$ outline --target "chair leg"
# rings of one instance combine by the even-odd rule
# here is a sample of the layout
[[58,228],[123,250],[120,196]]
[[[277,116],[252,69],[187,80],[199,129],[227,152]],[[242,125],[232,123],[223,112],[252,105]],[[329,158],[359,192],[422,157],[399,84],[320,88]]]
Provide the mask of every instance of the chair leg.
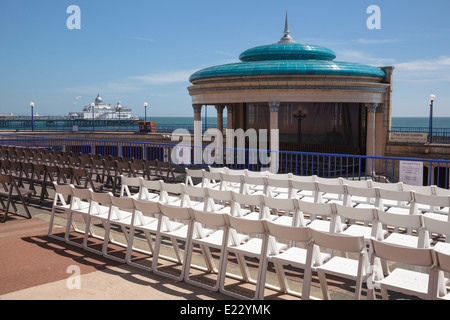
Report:
[[320,271],[316,272],[318,273],[320,283],[322,291],[323,296],[325,300],[331,300],[330,294],[329,293],[327,281],[326,277],[324,273]]

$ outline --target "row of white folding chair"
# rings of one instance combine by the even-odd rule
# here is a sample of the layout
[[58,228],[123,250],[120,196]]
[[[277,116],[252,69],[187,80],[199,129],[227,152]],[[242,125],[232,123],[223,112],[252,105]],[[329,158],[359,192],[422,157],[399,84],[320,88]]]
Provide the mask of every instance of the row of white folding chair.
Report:
[[[243,274],[242,279],[247,281],[251,281],[250,275],[246,266],[242,255],[250,255],[256,257],[263,257],[264,255],[258,254],[260,248],[264,253],[265,248],[269,248],[269,235],[272,237],[281,237],[282,234],[286,238],[286,232],[282,232],[281,235],[277,234],[273,231],[272,233],[268,233],[267,237],[259,238],[252,238],[252,241],[246,242],[243,244],[236,245],[235,248],[226,249],[225,252],[234,252],[241,256],[238,259]],[[132,209],[130,205],[126,205],[125,200],[129,203],[133,202],[133,206],[136,206],[136,204],[157,206],[156,207],[150,210],[156,212],[162,211],[165,216],[172,218],[191,220],[196,216],[189,212],[196,212],[190,208],[183,208],[165,205],[159,202],[145,202],[127,198],[117,198],[110,195],[113,206],[117,204],[119,210],[124,209]],[[263,233],[261,227],[264,224],[273,226],[271,228],[296,228],[288,226],[273,223],[266,220],[250,220],[238,218],[233,218],[226,214],[222,214],[222,219],[234,220],[234,224],[230,223],[229,227],[233,227],[239,230]],[[286,256],[289,256],[289,253],[281,253],[281,249],[283,245],[274,241],[272,247],[271,255],[276,267],[277,273],[279,277],[282,288],[292,294],[286,286],[286,282],[280,270],[280,261],[286,262]],[[326,281],[323,274],[334,272],[334,268],[330,268],[342,257],[334,257],[333,264],[326,264],[318,269],[315,269],[319,274],[321,280],[321,284],[325,297],[329,298],[326,287]],[[259,269],[257,278],[254,282],[257,286],[255,293],[255,298],[262,298],[263,296],[264,284],[264,272],[266,266],[266,262],[262,261]],[[186,244],[188,251],[186,252],[184,257],[180,262],[187,261],[183,265],[182,271],[179,277],[174,277],[178,280],[182,280],[185,274],[187,279],[189,278],[189,272],[190,260],[189,251],[193,248],[188,244]],[[157,267],[157,263],[159,255],[159,247],[162,235],[167,235],[174,236],[170,231],[166,234],[162,232],[157,233],[157,247],[154,253],[154,262],[152,262],[152,270],[158,272]],[[219,283],[222,285],[221,290],[225,293],[232,295],[223,288],[223,281],[225,277],[224,273],[226,268],[226,261],[222,259],[218,272],[219,277],[215,288],[217,288]],[[191,239],[193,234],[193,224],[182,225],[184,229],[184,237],[180,237],[177,239]],[[344,250],[340,245],[333,246],[336,242],[335,237],[334,240],[330,242],[326,245],[322,244],[322,246],[331,248],[337,250]],[[163,222],[162,215],[160,215],[158,226],[156,226],[156,230],[163,230]],[[326,254],[322,254],[322,256],[316,252],[315,256],[318,261],[324,261]],[[355,270],[360,270],[355,267],[355,262],[352,262],[353,265],[351,274],[353,279],[355,279]],[[129,262],[129,253],[132,247],[132,243],[129,243],[127,253],[127,262]],[[361,272],[356,278],[359,282],[356,288],[360,288]],[[308,278],[305,278],[304,289],[307,290],[308,286]],[[214,213],[210,213],[209,218],[213,217],[217,217],[221,214]],[[207,223],[207,220],[203,219],[197,217],[199,223]],[[87,190],[72,190],[76,196],[77,191],[84,192]],[[214,243],[217,245],[219,237],[215,236],[216,241],[208,243]],[[300,250],[294,246],[287,250]],[[200,211],[197,216],[203,214],[203,216],[208,214]],[[283,254],[282,255],[278,261],[276,257],[279,254]],[[339,273],[333,273],[333,274],[342,276],[345,274]],[[309,228],[306,229],[311,230],[313,234],[316,230]],[[222,242],[221,248],[224,248],[224,243],[229,243],[227,242]],[[81,192],[78,196],[83,197],[87,197],[87,195],[81,195]],[[356,295],[359,296],[360,289],[357,290]],[[148,209],[144,209],[140,207],[142,211],[148,211]],[[299,241],[296,237],[292,241]],[[107,194],[98,194],[106,197]],[[247,230],[244,225],[249,225]],[[222,235],[227,234],[222,230]],[[234,296],[242,298],[242,296],[234,295]],[[309,293],[308,293],[303,295],[307,297]],[[319,243],[321,242],[316,240],[315,243]],[[300,256],[297,256],[297,263]],[[361,235],[359,238],[364,239]],[[265,228],[268,230],[269,226]],[[130,230],[130,236],[132,233]]]
[[[155,189],[159,187],[163,189],[163,194],[169,192],[183,194],[181,201],[177,196],[169,199],[167,195],[163,202],[171,202],[176,201],[185,206],[195,206],[199,209],[221,211],[253,219],[265,217],[269,219],[277,217],[277,223],[306,226],[312,220],[311,227],[324,231],[330,230],[330,222],[332,213],[334,209],[330,206],[318,206],[314,204],[308,205],[303,197],[301,201],[303,210],[309,215],[310,220],[305,220],[304,216],[299,209],[296,201],[282,198],[265,197],[257,194],[248,195],[244,196],[238,192],[228,191],[219,191],[209,188],[197,188],[180,184],[167,184],[161,181],[146,181],[141,178],[128,178],[131,179],[140,180],[140,184]],[[429,195],[411,191],[404,191],[390,190],[384,195],[381,191],[387,189],[358,187],[336,183],[335,185],[342,186],[351,191],[349,194],[355,190],[362,190],[367,193],[354,193],[361,197],[368,196],[367,191],[374,192],[375,203],[370,205],[356,205],[355,208],[377,208],[385,210],[390,213],[406,213],[398,210],[391,210],[377,203],[383,201],[377,200],[380,191],[386,198],[398,201],[411,201],[411,211],[406,212],[410,214],[417,214],[416,204],[423,204],[439,208],[448,207],[450,197]],[[413,222],[397,222],[389,221],[391,227],[393,224],[397,231],[402,227],[407,229],[410,236],[419,225],[419,220],[415,218],[404,218]],[[268,208],[274,211],[278,208],[291,215],[282,216],[278,215],[267,215]],[[401,237],[413,243],[417,242],[416,237],[409,237],[396,233]],[[342,230],[347,225],[338,223],[334,227],[337,231]],[[320,212],[327,218],[323,220],[316,219],[316,212]],[[440,218],[444,216],[431,213],[424,214],[434,218]],[[329,201],[328,204],[335,203],[341,205],[340,201]],[[155,193],[151,199],[160,199]],[[267,208],[263,210],[251,210],[263,207]],[[217,203],[228,203],[228,207]],[[350,230],[361,227],[354,225]],[[123,185],[126,189],[127,177]],[[351,203],[343,201],[344,206]],[[396,189],[400,186],[393,187],[392,184],[390,188]],[[192,200],[194,197],[201,201]],[[366,220],[365,225],[371,224]],[[323,187],[323,191],[330,191]],[[448,235],[445,240],[450,241]],[[144,199],[150,199],[147,195]],[[326,184],[317,183],[321,186]],[[330,184],[326,186],[334,186]]]

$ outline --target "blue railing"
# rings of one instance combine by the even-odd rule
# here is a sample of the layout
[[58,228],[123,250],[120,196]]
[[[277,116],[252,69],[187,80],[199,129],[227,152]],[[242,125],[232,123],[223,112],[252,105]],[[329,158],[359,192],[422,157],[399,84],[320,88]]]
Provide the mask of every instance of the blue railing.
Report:
[[[226,166],[232,169],[247,169],[253,171],[269,170],[279,173],[291,173],[302,176],[316,175],[322,177],[329,178],[342,177],[346,179],[357,180],[370,179],[383,182],[400,182],[400,168],[402,164],[409,163],[417,164],[419,169],[412,173],[408,172],[407,177],[414,174],[420,185],[436,185],[448,189],[450,160],[444,160],[383,157],[357,155],[316,153],[284,151],[272,151],[232,148],[222,148],[187,146],[163,143],[151,143],[143,142],[65,138],[45,136],[33,136],[13,134],[0,134],[0,145],[47,148],[60,151],[98,155],[140,159],[166,161],[176,164],[205,167],[209,165],[216,167]],[[173,154],[177,155],[177,159],[173,159]]]

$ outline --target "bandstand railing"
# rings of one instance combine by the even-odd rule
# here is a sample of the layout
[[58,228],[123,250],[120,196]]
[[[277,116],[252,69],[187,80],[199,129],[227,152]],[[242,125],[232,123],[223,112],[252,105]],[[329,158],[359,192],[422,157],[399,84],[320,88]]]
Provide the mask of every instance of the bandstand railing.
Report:
[[252,171],[273,170],[277,173],[290,173],[303,176],[312,175],[328,178],[342,177],[346,179],[357,180],[370,179],[383,182],[398,182],[400,178],[402,165],[413,164],[415,172],[406,172],[406,176],[416,174],[416,180],[423,185],[435,185],[445,188],[449,188],[449,174],[450,160],[423,159],[388,157],[378,157],[359,155],[317,153],[286,151],[274,151],[232,148],[221,148],[189,146],[183,146],[179,144],[137,142],[127,141],[103,140],[10,134],[0,134],[0,144],[13,146],[46,148],[58,151],[139,159],[167,161],[180,166],[181,171],[183,166],[216,167],[226,166],[232,169],[247,169]]

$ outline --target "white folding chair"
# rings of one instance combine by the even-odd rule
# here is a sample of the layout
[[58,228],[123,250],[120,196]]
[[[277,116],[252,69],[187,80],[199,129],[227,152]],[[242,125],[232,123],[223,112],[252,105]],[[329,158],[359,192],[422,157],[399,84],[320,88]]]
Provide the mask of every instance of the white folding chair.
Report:
[[[334,187],[333,189],[332,185],[337,186],[343,185],[344,181],[343,178],[326,178],[315,176],[313,177],[317,183],[317,192],[319,193],[318,197],[319,201],[326,202],[332,201],[336,201],[343,202],[343,196],[342,196],[345,192],[344,188]],[[325,189],[322,191],[319,190],[319,185],[322,184]],[[326,190],[329,189],[329,192]]]
[[[279,284],[279,288],[268,284],[266,287],[300,297],[304,300],[310,299],[310,293],[312,277],[312,271],[314,271],[316,266],[321,265],[331,257],[329,254],[320,252],[319,248],[313,244],[310,228],[306,227],[295,227],[282,225],[268,221],[266,222],[268,229],[269,235],[274,237],[279,240],[282,239],[291,243],[301,244],[304,247],[292,246],[274,255],[269,255],[269,261],[273,262]],[[303,282],[302,287],[302,292],[298,292],[290,288],[284,267],[287,265],[304,270]]]
[[247,175],[243,175],[243,193],[246,194],[257,194],[264,195],[264,196],[268,195],[268,187],[267,178],[265,175],[261,174],[250,174],[249,176],[247,172]]
[[437,240],[433,246],[437,248],[442,247],[446,247],[450,249],[450,221],[443,221],[439,219],[434,218],[433,216],[429,216],[425,215],[423,218],[423,227],[426,233],[425,237],[430,238],[432,242],[435,236],[445,236],[445,242],[443,241]]
[[[378,188],[379,198],[379,209],[392,213],[409,215],[417,214],[416,208],[414,204],[414,193],[411,191],[396,191],[382,188]],[[395,204],[391,203],[388,205],[385,203],[389,201],[397,203]]]
[[[220,278],[226,275],[222,271],[224,265],[224,259],[226,247],[230,242],[240,244],[247,240],[248,236],[236,233],[237,239],[230,238],[230,234],[226,217],[227,213],[213,213],[194,209],[191,211],[194,222],[213,228],[215,231],[209,234],[191,238],[192,244],[190,247],[191,252],[187,252],[185,282],[213,291],[218,291],[223,278]],[[211,285],[190,278],[190,269],[193,268],[205,271],[209,273],[217,273],[217,278],[215,284]],[[206,266],[194,265],[191,264],[192,258],[192,252],[194,245],[198,245],[200,247]],[[220,250],[219,263],[219,268],[217,269],[212,255],[210,249],[211,248]]]
[[135,209],[134,205],[133,198],[123,197],[119,197],[111,196],[111,207],[106,224],[104,240],[102,251],[103,256],[121,262],[126,263],[126,252],[124,259],[108,253],[109,242],[112,227],[117,226],[121,228],[125,242],[119,242],[121,246],[128,247],[129,243],[129,237],[128,230],[132,224],[132,213]]
[[442,196],[425,194],[417,192],[414,192],[414,201],[418,211],[422,213],[425,216],[431,217],[443,221],[450,221],[450,217],[449,213],[450,207],[450,196],[444,195]]
[[205,187],[216,190],[223,190],[221,178],[221,172],[219,171],[209,171],[203,170],[204,187]]
[[311,221],[305,220],[302,213],[298,207],[298,200],[293,198],[281,198],[263,197],[263,214],[262,218],[267,219],[277,224],[292,226],[300,226],[304,227]]
[[[86,219],[91,209],[91,189],[82,189],[76,188],[72,186],[72,190],[71,209],[69,212],[66,225],[65,240],[66,243],[79,247],[82,247],[82,243],[77,242],[70,239],[71,230],[71,226],[77,225],[76,224],[78,216],[81,216],[82,220],[81,222],[86,226]],[[77,232],[84,235],[85,230],[81,231],[81,230]]]
[[[141,181],[142,177],[129,177],[121,175],[120,178],[121,184],[120,193],[120,197],[124,197],[124,196],[133,198],[138,199],[140,194]],[[130,188],[135,188],[139,191],[137,192],[132,194]]]
[[[111,201],[112,193],[107,193],[97,192],[91,191],[91,207],[89,213],[86,218],[86,228],[84,236],[83,245],[83,249],[101,255],[103,254],[102,251],[104,240],[104,236],[99,236],[93,231],[89,232],[89,230],[94,230],[98,221],[102,226],[103,231],[106,232],[106,227],[110,212],[112,203]],[[88,244],[89,236],[92,238],[101,240],[102,242],[101,249],[98,250]],[[115,244],[119,244],[119,242],[116,242],[110,235],[110,242]]]
[[[419,248],[425,248],[430,246],[430,240],[424,231],[423,224],[423,219],[421,215],[408,215],[392,213],[381,210],[376,210],[379,222],[383,227],[378,227],[378,233],[376,239],[384,242],[408,247]],[[409,230],[416,230],[416,234],[412,234]],[[385,231],[389,231],[386,236]]]
[[215,212],[220,213],[226,213],[231,214],[232,209],[233,205],[233,198],[232,191],[212,189],[208,188],[206,189],[207,197],[206,201],[207,203],[207,211]]
[[[205,186],[203,174],[204,169],[193,169],[185,168],[186,173],[186,177],[185,184],[190,186],[203,188]],[[194,179],[196,180],[194,183]]]
[[371,239],[372,254],[371,261],[371,275],[368,280],[368,299],[372,300],[376,298],[374,290],[376,288],[381,290],[382,299],[389,300],[388,290],[418,297],[423,299],[432,300],[436,295],[435,291],[436,289],[436,273],[432,271],[430,274],[407,269],[404,267],[397,266],[385,276],[377,263],[377,259],[399,263],[421,268],[432,268],[434,264],[433,254],[433,250],[428,248],[410,248]]
[[233,203],[231,213],[231,215],[239,217],[246,219],[251,219],[255,220],[262,219],[263,215],[263,196],[258,194],[246,195],[232,191]]
[[61,185],[55,182],[53,183],[55,191],[52,207],[49,225],[48,234],[49,238],[65,241],[65,235],[62,237],[56,236],[53,232],[55,216],[61,216],[70,214],[72,202],[71,203],[72,193],[72,185],[66,184]]
[[[317,190],[321,195],[319,196],[324,202],[340,204],[346,206],[349,204],[348,197],[346,185],[339,183],[333,183],[317,182]],[[331,181],[337,181],[332,179]]]
[[267,177],[267,195],[271,197],[278,198],[294,198],[294,192],[292,184],[292,174],[277,174],[275,175],[271,175]]
[[301,200],[305,202],[323,202],[321,196],[321,195],[318,191],[317,183],[315,180],[315,176],[296,176],[294,175],[291,180],[293,190],[295,191],[294,197]]
[[162,186],[161,185],[163,181],[161,180],[148,180],[141,178],[139,178],[140,184],[140,189],[138,198],[139,200],[148,201],[153,201],[157,202],[161,200],[161,190]]
[[[193,209],[186,207],[182,207],[159,203],[161,213],[159,217],[152,264],[152,270],[157,274],[165,276],[178,281],[183,281],[185,274],[187,265],[186,261],[188,260],[187,254],[191,251],[193,232],[193,223],[191,211]],[[161,248],[162,238],[164,237],[169,237],[172,243],[178,263],[182,264],[182,268],[180,273],[178,276],[174,274],[162,271],[158,267],[158,262]],[[176,221],[184,221],[187,223],[182,226],[173,227],[171,223]],[[184,255],[181,254],[181,251],[177,241],[181,241],[185,243]]]
[[376,188],[377,190],[378,195],[379,199],[379,203],[382,199],[382,203],[379,205],[382,205],[384,209],[383,210],[387,209],[391,207],[396,207],[401,208],[404,204],[397,200],[396,199],[392,200],[389,198],[385,198],[381,199],[381,197],[379,193],[379,189],[383,189],[383,190],[396,192],[399,191],[403,191],[403,184],[402,182],[394,183],[385,183],[374,181],[370,181],[370,184],[372,188]]
[[243,184],[244,186],[243,178],[244,176],[239,174],[221,173],[222,189],[225,190],[233,191],[239,193],[243,193]]
[[207,189],[203,188],[196,187],[189,185],[184,185],[183,190],[181,206],[189,207],[200,210],[206,211],[208,206],[207,197],[208,199]]
[[362,183],[363,186],[359,185],[355,185],[355,183],[351,183],[347,185],[348,205],[357,208],[379,208],[379,200],[378,189],[370,187],[367,181],[357,181]]
[[[263,299],[264,295],[265,281],[267,265],[267,253],[273,255],[278,253],[287,246],[286,245],[277,243],[273,237],[269,238],[268,232],[266,224],[266,220],[253,220],[227,215],[228,223],[228,227],[233,229],[240,233],[248,234],[250,239],[242,244],[232,244],[227,246],[225,251],[224,262],[221,278],[220,291],[226,295],[241,299],[249,299],[249,297],[229,290],[225,287],[225,274],[227,267],[229,253],[235,254],[240,268],[241,276],[233,274],[231,276],[242,281],[248,282],[257,285],[252,299]],[[245,257],[255,258],[259,260],[256,279],[252,278],[246,262]]]
[[347,227],[345,229],[338,233],[346,235],[357,236],[363,236],[367,244],[370,244],[370,238],[380,236],[384,239],[387,235],[387,230],[382,230],[378,234],[378,229],[380,226],[378,221],[377,210],[374,208],[366,208],[350,207],[342,205],[336,204],[336,213],[340,220],[347,223]]
[[[132,221],[129,233],[129,240],[125,259],[128,264],[148,271],[152,271],[151,265],[149,266],[143,263],[137,263],[132,260],[132,253],[135,251],[150,255],[153,255],[154,249],[154,242],[152,236],[156,236],[158,224],[158,219],[160,212],[160,207],[158,202],[145,201],[133,199],[135,210],[133,210]],[[148,251],[141,248],[138,249],[133,247],[135,238],[137,232],[142,232],[147,242],[149,249]],[[182,225],[180,222],[180,228]]]
[[[336,213],[335,204],[331,203],[324,203],[306,202],[298,199],[298,207],[301,212],[303,216],[309,217],[310,223],[306,225],[313,229],[331,233],[343,231],[345,225],[341,223],[339,219],[336,219]],[[320,218],[317,217],[320,216]]]
[[315,269],[318,274],[324,299],[329,300],[331,299],[328,288],[326,275],[331,275],[356,281],[355,290],[355,299],[359,301],[361,297],[362,285],[368,275],[369,267],[369,260],[365,240],[363,236],[350,236],[339,234],[332,234],[327,232],[323,232],[311,229],[312,237],[315,245],[330,250],[357,254],[357,259],[338,256],[334,256],[329,260]]
[[161,191],[160,202],[176,206],[181,206],[183,202],[182,199],[183,199],[184,189],[184,183],[168,183],[161,181]]

